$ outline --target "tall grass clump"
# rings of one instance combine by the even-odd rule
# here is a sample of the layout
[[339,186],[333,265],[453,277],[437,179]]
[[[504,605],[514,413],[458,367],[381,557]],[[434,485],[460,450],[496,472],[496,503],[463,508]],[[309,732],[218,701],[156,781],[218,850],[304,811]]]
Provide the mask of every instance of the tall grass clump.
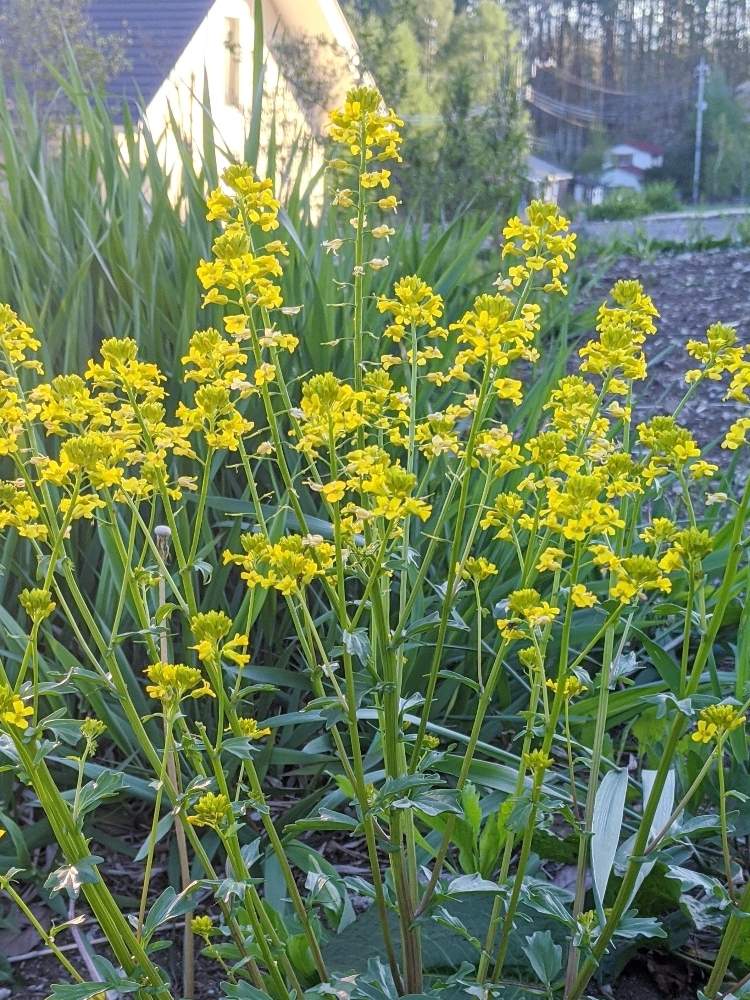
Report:
[[[745,532],[750,484],[736,497],[710,486],[718,474],[679,419],[706,380],[729,377],[728,396],[746,404],[750,361],[733,328],[717,324],[686,347],[696,362],[678,410],[633,427],[633,398],[648,385],[644,344],[656,333],[657,309],[636,281],[619,281],[597,314],[596,335],[581,348],[578,373],[538,380],[546,304],[563,295],[576,240],[556,206],[535,202],[504,226],[495,280],[446,321],[447,295],[399,258],[390,165],[399,158],[402,123],[371,88],[358,88],[331,117],[329,162],[337,224],[323,249],[346,263],[319,292],[322,310],[336,313],[335,371],[296,363],[311,332],[307,299],[284,299],[290,251],[273,186],[244,164],[230,165],[207,197],[208,249],[194,262],[209,323],[187,337],[169,374],[149,352],[149,334],[107,336],[78,372],[44,369],[44,337],[7,305],[0,311],[3,413],[0,524],[8,551],[28,553],[31,579],[3,614],[14,639],[0,671],[0,750],[18,786],[29,788],[51,828],[60,862],[45,884],[50,893],[80,898],[110,946],[87,982],[54,943],[65,926],[44,933],[75,983],[53,987],[56,1000],[112,991],[162,1000],[193,994],[193,939],[216,965],[225,998],[427,995],[583,998],[594,975],[608,977],[636,942],[657,943],[683,909],[700,928],[717,928],[703,996],[716,998],[738,955],[750,902],[732,813],[746,765],[747,613],[733,614],[747,583]],[[136,862],[138,899],[126,916],[108,885],[107,862],[95,850],[102,811],[138,793],[149,807]],[[344,877],[325,857],[324,846],[342,837],[361,841],[364,874]],[[175,992],[160,958],[167,929],[182,918],[182,990]],[[175,846],[176,874],[157,896],[154,861],[167,836]],[[22,909],[21,864],[0,876],[5,893]],[[744,448],[750,415],[734,423],[723,446]],[[23,834],[9,815],[6,840],[20,853]],[[573,869],[568,887],[552,875],[561,858]],[[291,801],[278,805],[279,776],[286,777]],[[351,896],[371,904],[356,920]]]

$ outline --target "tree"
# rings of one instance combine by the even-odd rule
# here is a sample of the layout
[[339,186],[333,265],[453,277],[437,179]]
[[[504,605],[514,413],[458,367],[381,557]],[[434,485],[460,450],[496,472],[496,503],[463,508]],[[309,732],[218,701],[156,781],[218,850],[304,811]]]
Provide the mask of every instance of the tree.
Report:
[[395,171],[403,196],[410,207],[430,216],[454,215],[469,205],[481,211],[505,211],[516,200],[524,170],[527,148],[527,123],[520,92],[520,46],[502,7],[494,0],[482,0],[456,8],[452,0],[392,0],[387,5],[351,0],[349,6],[366,66],[375,78],[385,98],[406,120],[403,166]]
[[59,85],[55,72],[64,75],[71,54],[82,76],[99,87],[126,67],[125,47],[126,39],[122,34],[103,34],[97,31],[89,16],[87,0],[5,0],[0,17],[0,68],[4,78],[19,79],[30,94],[42,105],[51,106],[59,94]]

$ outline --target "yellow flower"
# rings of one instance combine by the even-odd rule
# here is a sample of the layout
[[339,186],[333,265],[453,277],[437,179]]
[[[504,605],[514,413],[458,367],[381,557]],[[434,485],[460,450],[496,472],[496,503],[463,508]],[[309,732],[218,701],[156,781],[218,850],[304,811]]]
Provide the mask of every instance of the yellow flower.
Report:
[[[380,94],[374,87],[361,86],[353,88],[347,93],[343,108],[332,111],[330,115],[329,138],[342,149],[343,153],[358,160],[363,150],[366,161],[375,160],[381,162],[388,159],[401,160],[399,149],[402,139],[399,130],[404,124],[393,111],[384,108]],[[347,159],[328,163],[335,169],[346,169],[350,165]],[[382,183],[381,172],[376,172],[378,179],[374,181],[368,180],[367,186],[371,187]]]
[[260,387],[273,382],[276,376],[275,366],[267,362],[264,362],[255,369],[254,376],[255,385]]
[[640,283],[636,281],[618,281],[610,292],[616,306],[612,308],[605,304],[600,307],[597,320],[598,340],[591,341],[578,351],[583,360],[581,371],[610,378],[615,374],[627,380],[641,380],[646,378],[646,360],[642,349],[646,336],[655,333],[654,319],[659,315],[650,298],[644,292]]
[[[443,301],[441,296],[435,294],[431,288],[420,278],[416,275],[401,278],[394,286],[394,298],[380,297],[377,303],[380,313],[388,312],[393,315],[395,325],[402,328],[410,325],[434,327],[443,312]],[[390,334],[392,340],[401,339]]]
[[56,606],[50,597],[49,591],[41,589],[36,588],[32,589],[24,589],[19,595],[19,601],[29,616],[33,625],[37,625],[52,614]]
[[565,556],[564,550],[556,547],[548,547],[541,555],[536,565],[537,571],[542,572],[551,571],[556,571],[562,568],[562,561]]
[[536,780],[541,780],[546,770],[553,765],[554,761],[540,749],[536,749],[523,754],[522,762],[525,770],[531,771]]
[[722,448],[736,450],[745,444],[747,439],[747,435],[750,430],[750,417],[743,417],[735,421],[731,426],[722,443]]
[[213,921],[211,917],[207,915],[197,915],[191,918],[190,927],[193,934],[204,939],[207,943],[210,937],[216,933]]
[[[563,689],[563,695],[566,700],[570,700],[584,692],[587,689],[577,676],[571,675],[565,678]],[[546,680],[546,686],[556,694],[558,689],[558,683],[551,679]]]
[[597,597],[582,584],[575,584],[571,590],[571,599],[576,608],[580,608],[593,607],[597,602]]
[[741,714],[735,706],[727,704],[717,704],[705,708],[700,711],[696,730],[692,735],[693,742],[708,743],[713,740],[717,741],[727,734],[743,725],[746,720],[746,716]]
[[146,686],[146,691],[150,697],[160,700],[169,708],[174,708],[186,697],[195,698],[206,696],[215,697],[199,669],[180,664],[156,663],[146,668],[144,672],[151,683]]
[[719,380],[725,372],[735,372],[740,368],[747,353],[747,346],[737,346],[738,337],[735,328],[717,322],[708,328],[705,341],[689,340],[686,345],[687,353],[701,363],[701,368],[686,371],[685,379],[689,384],[706,377],[712,380]]
[[331,504],[339,502],[344,496],[346,488],[345,482],[341,480],[335,480],[326,484],[321,488],[321,492],[325,500]]
[[498,571],[497,566],[483,557],[468,557],[465,561],[461,573],[461,579],[468,581],[472,581],[478,583],[482,582],[491,576],[496,575]]
[[245,666],[251,658],[247,652],[248,635],[238,634],[226,641],[223,641],[230,631],[232,623],[230,618],[222,611],[211,611],[194,615],[190,621],[191,631],[198,642],[190,648],[195,650],[200,661],[219,668],[222,658],[239,666]]
[[511,378],[499,378],[494,380],[493,385],[499,399],[512,401],[515,405],[519,405],[523,402],[522,385],[522,381]]
[[208,792],[201,796],[194,805],[195,812],[187,817],[189,823],[196,827],[207,826],[218,831],[228,825],[232,817],[232,804],[226,795]]
[[0,688],[0,722],[23,731],[28,728],[28,717],[33,716],[33,708],[25,705],[23,699],[12,691],[11,687]]
[[649,590],[658,590],[664,593],[670,593],[672,588],[671,582],[663,573],[656,560],[646,556],[636,555],[620,559],[614,568],[616,582],[611,589],[611,596],[623,603],[628,603],[637,599],[643,599]]
[[570,222],[560,214],[556,205],[535,200],[530,203],[527,209],[528,222],[524,223],[519,216],[512,217],[503,229],[504,243],[502,257],[520,258],[521,262],[510,267],[508,272],[510,281],[516,286],[529,279],[533,274],[548,271],[548,279],[542,290],[551,293],[567,293],[560,277],[568,270],[568,263],[575,255],[575,235],[568,233]]
[[271,729],[267,727],[260,727],[256,719],[249,717],[238,718],[237,723],[244,737],[251,740],[259,740],[271,734]]

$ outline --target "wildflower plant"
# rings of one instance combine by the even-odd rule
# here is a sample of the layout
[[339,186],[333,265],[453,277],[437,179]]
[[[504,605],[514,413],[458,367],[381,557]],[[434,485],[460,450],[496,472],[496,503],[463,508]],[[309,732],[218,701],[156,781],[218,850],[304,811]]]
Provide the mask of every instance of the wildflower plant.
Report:
[[[678,410],[633,426],[634,396],[647,378],[646,343],[657,335],[658,310],[636,281],[618,281],[597,317],[595,336],[580,348],[579,372],[561,377],[526,427],[515,419],[543,362],[545,305],[565,292],[576,239],[557,207],[536,201],[503,228],[497,283],[451,320],[439,291],[386,261],[398,205],[388,165],[398,161],[403,122],[366,86],[331,115],[331,176],[341,235],[324,248],[334,254],[351,241],[354,264],[337,289],[347,313],[349,369],[288,380],[284,364],[300,343],[279,283],[288,256],[272,186],[246,165],[231,165],[206,201],[216,238],[196,274],[214,325],[195,332],[181,361],[187,394],[173,405],[164,373],[129,338],[105,339],[84,372],[44,376],[39,338],[8,305],[0,308],[1,455],[0,529],[34,551],[38,577],[17,598],[25,615],[23,657],[0,670],[0,748],[19,780],[33,788],[73,879],[59,881],[84,899],[110,945],[121,989],[139,998],[174,998],[153,934],[168,919],[185,914],[184,964],[189,967],[194,936],[220,966],[225,997],[294,998],[342,989],[359,996],[375,995],[327,957],[349,885],[301,840],[310,830],[361,836],[370,871],[355,884],[377,917],[385,978],[397,995],[440,989],[424,957],[425,931],[433,921],[449,926],[474,954],[454,976],[454,985],[486,997],[506,987],[579,1000],[622,938],[663,936],[659,921],[636,914],[649,853],[667,857],[714,770],[719,782],[724,928],[705,994],[718,995],[750,904],[750,890],[738,886],[724,775],[726,754],[743,755],[748,696],[746,664],[731,686],[716,660],[717,638],[746,571],[745,534],[750,485],[726,509],[719,527],[726,558],[716,563],[717,534],[701,526],[702,495],[717,472],[679,417],[704,380],[727,378],[730,398],[747,404],[750,356],[731,328],[716,325],[687,349],[696,362]],[[131,923],[114,902],[86,820],[115,789],[83,781],[111,730],[97,717],[79,722],[78,788],[72,803],[48,757],[64,723],[87,702],[95,706],[129,731],[156,790],[138,914]],[[330,761],[328,799],[287,825],[278,821],[265,772],[284,713],[259,714],[258,658],[277,657],[291,641],[304,701],[295,723],[313,728]],[[658,768],[632,777],[644,790],[641,811],[625,816],[626,771],[615,767],[608,736],[630,650],[653,656],[662,675],[632,712],[654,708],[663,721]],[[119,597],[103,622],[77,572],[81,546],[92,532],[102,533]],[[544,880],[535,837],[563,826],[575,848],[577,880],[572,893]],[[183,882],[149,907],[154,851],[170,826],[177,841]],[[480,935],[466,928],[450,906],[469,892],[491,900]],[[648,632],[659,613],[678,622],[677,661],[663,654]],[[392,291],[375,299],[380,329],[365,327],[372,274],[390,266]],[[65,620],[75,639],[76,670],[61,662],[52,623]],[[256,621],[267,603],[278,626],[271,648],[255,645]],[[216,467],[232,469],[239,499],[212,495]],[[618,883],[607,885],[623,824],[631,830]],[[285,904],[264,889],[260,856],[278,873]],[[739,417],[723,443],[731,451],[743,446],[750,418]],[[554,930],[525,938],[529,908],[553,922]],[[520,971],[510,943],[521,935],[530,962]],[[225,581],[216,607],[207,603],[211,573]],[[449,726],[451,708],[460,699],[468,725]],[[5,875],[0,883],[17,906],[24,903]],[[602,836],[611,859],[602,883]],[[481,801],[478,786],[503,791]],[[507,710],[509,684],[520,694]],[[586,877],[594,871],[593,909]]]

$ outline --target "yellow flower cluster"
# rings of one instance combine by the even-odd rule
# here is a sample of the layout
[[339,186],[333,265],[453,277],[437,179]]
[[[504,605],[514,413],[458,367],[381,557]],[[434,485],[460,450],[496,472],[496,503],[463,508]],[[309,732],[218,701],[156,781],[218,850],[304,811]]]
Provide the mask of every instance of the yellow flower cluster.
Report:
[[312,376],[303,385],[298,416],[300,430],[297,447],[307,455],[316,456],[320,447],[335,450],[342,439],[349,437],[365,424],[364,408],[365,392],[359,392],[330,372]]
[[17,384],[17,369],[22,368],[30,369],[38,374],[43,374],[43,367],[40,361],[30,356],[36,353],[41,346],[39,340],[34,336],[32,328],[21,320],[9,305],[0,304],[0,356],[4,362],[5,371],[0,377],[0,386],[15,388]]
[[648,483],[671,472],[686,471],[692,477],[697,479],[711,476],[717,470],[717,466],[701,460],[701,451],[691,433],[685,428],[679,425],[672,415],[655,416],[649,421],[638,426],[637,431],[639,440],[649,451],[648,459],[643,468],[643,475]]
[[233,564],[240,567],[242,579],[251,587],[274,588],[287,597],[299,593],[315,579],[325,576],[334,565],[335,547],[317,536],[288,535],[274,543],[261,534],[245,533],[240,540],[244,552],[236,553],[225,551],[223,557],[224,564]]
[[[563,682],[563,697],[567,702],[586,691],[586,687],[578,677],[574,675],[568,675]],[[558,683],[551,679],[546,680],[546,686],[556,694],[558,690]]]
[[399,342],[404,338],[408,327],[424,327],[433,328],[443,312],[443,301],[419,276],[407,276],[394,283],[393,298],[381,296],[376,303],[381,313],[390,313],[393,317],[393,322],[384,330],[384,335],[394,342]]
[[505,368],[515,360],[522,359],[533,362],[539,358],[538,350],[531,346],[538,331],[539,306],[535,304],[525,304],[518,315],[514,301],[502,294],[477,296],[473,306],[449,329],[458,331],[457,343],[469,345],[457,354],[448,376],[462,379],[466,369],[480,362],[492,370]]
[[[403,140],[399,130],[404,124],[392,109],[385,109],[380,94],[375,88],[363,86],[351,89],[347,94],[343,107],[330,113],[329,137],[335,143],[343,148],[342,152],[358,158],[363,157],[367,163],[373,160],[381,162],[391,159],[400,162],[399,148]],[[341,162],[333,160],[330,165],[341,170]],[[369,181],[365,186],[377,186]],[[383,184],[379,177],[377,183]]]
[[614,554],[608,546],[600,544],[590,546],[594,564],[612,573],[614,582],[611,587],[611,596],[622,603],[630,603],[635,600],[644,598],[648,591],[660,591],[664,593],[671,593],[672,583],[664,573],[657,560],[643,555],[633,555],[620,558]]
[[218,831],[225,828],[232,820],[232,804],[226,795],[208,792],[201,796],[194,805],[194,812],[187,817],[189,823],[196,827],[209,827]]
[[152,664],[146,668],[144,672],[151,683],[146,686],[146,691],[150,697],[161,701],[167,709],[174,709],[183,700],[188,697],[195,698],[206,696],[215,697],[199,669],[181,664],[159,663]]
[[738,339],[736,331],[733,327],[716,322],[707,329],[705,341],[689,340],[686,345],[687,353],[701,364],[701,368],[689,370],[685,375],[686,383],[691,384],[704,378],[719,381],[726,372],[735,373],[741,368],[748,353],[747,346],[738,346]]
[[23,589],[19,595],[19,602],[26,612],[31,620],[33,625],[38,625],[46,618],[50,616],[56,607],[55,603],[51,600],[49,591],[39,588]]
[[29,727],[28,718],[33,715],[33,709],[25,704],[22,698],[7,685],[0,688],[0,724],[23,731]]
[[431,506],[413,495],[417,484],[416,476],[392,460],[384,449],[374,445],[352,451],[347,457],[346,471],[349,477],[349,486],[360,493],[362,497],[369,504],[366,508],[353,505],[344,508],[343,513],[352,519],[348,527],[353,531],[360,531],[365,521],[375,517],[381,517],[388,522],[398,522],[411,514],[425,521],[430,516]]
[[194,615],[190,620],[190,627],[197,643],[190,647],[195,650],[199,660],[216,668],[220,667],[223,658],[238,666],[244,666],[249,662],[250,658],[247,652],[248,639],[246,635],[238,634],[224,642],[232,626],[231,620],[223,611],[211,611]]
[[707,743],[720,740],[727,734],[740,727],[745,723],[746,719],[735,706],[728,704],[717,704],[705,708],[700,711],[696,729],[691,736],[694,742]]
[[562,216],[555,205],[535,200],[530,203],[527,210],[527,223],[517,216],[510,219],[503,230],[504,246],[502,252],[502,258],[520,259],[520,263],[509,266],[509,279],[515,287],[529,280],[533,274],[547,271],[547,280],[543,287],[544,292],[567,294],[561,279],[568,268],[568,263],[575,255],[575,234],[568,233],[570,222]]
[[584,359],[580,369],[585,372],[608,378],[610,391],[626,392],[625,384],[612,386],[611,379],[618,377],[630,381],[645,379],[647,371],[643,346],[646,336],[656,332],[654,318],[659,316],[650,297],[645,294],[640,282],[620,280],[616,283],[611,291],[614,307],[603,304],[598,311],[596,330],[599,336],[597,340],[591,340],[580,349],[579,354]]
[[592,474],[574,473],[564,481],[552,480],[547,495],[547,506],[542,515],[543,523],[553,531],[561,533],[568,540],[583,541],[591,535],[613,535],[624,523],[617,510],[609,501],[601,499],[606,485],[603,473],[599,470]]
[[478,584],[497,574],[498,570],[496,565],[483,557],[468,557],[464,562],[461,571],[461,579]]
[[506,618],[497,620],[497,626],[504,639],[508,640],[522,637],[526,635],[525,629],[533,629],[548,625],[559,615],[559,608],[542,599],[540,593],[534,588],[523,588],[510,594],[508,600],[508,610],[511,614]]

